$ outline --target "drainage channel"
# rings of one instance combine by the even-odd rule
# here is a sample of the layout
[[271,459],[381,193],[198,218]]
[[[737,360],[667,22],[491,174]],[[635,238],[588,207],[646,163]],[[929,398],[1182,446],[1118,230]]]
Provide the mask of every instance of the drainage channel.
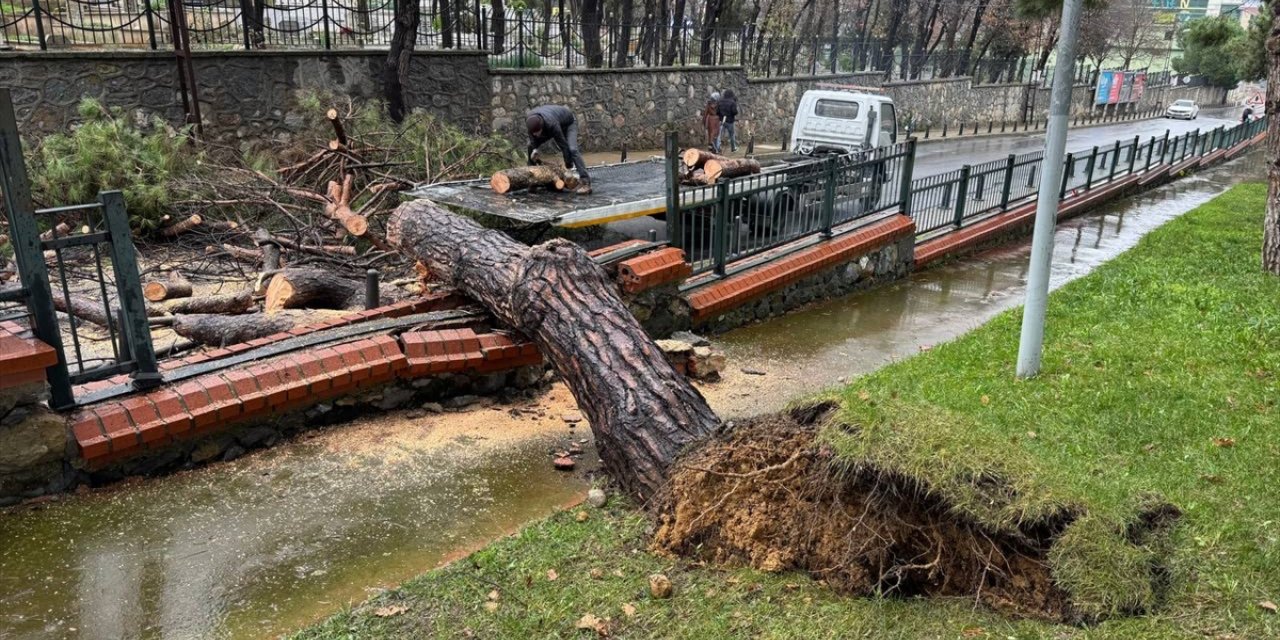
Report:
[[[440,414],[411,408],[367,417],[228,462],[160,478],[142,479],[0,512],[0,638],[262,638],[288,632],[468,552],[585,495],[586,477],[552,471],[548,453],[590,436],[585,428],[571,429],[560,417],[575,406],[561,385],[528,404],[484,406]],[[700,386],[721,415],[740,416],[778,409],[789,399],[821,389],[958,336],[1022,300],[1028,245],[1023,242],[923,272],[895,285],[828,302],[719,337],[731,363],[722,382]],[[1244,180],[1262,179],[1265,166],[1261,150],[1239,159],[1117,203],[1059,226],[1052,281],[1055,287],[1086,273],[1134,244],[1142,235]],[[584,468],[594,467],[594,454],[588,442]]]

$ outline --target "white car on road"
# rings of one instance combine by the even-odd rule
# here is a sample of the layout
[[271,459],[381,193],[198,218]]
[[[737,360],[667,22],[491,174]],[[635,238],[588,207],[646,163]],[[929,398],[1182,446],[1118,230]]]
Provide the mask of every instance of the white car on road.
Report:
[[1193,120],[1197,118],[1200,110],[1198,106],[1193,100],[1185,99],[1174,101],[1167,109],[1165,115],[1168,118]]

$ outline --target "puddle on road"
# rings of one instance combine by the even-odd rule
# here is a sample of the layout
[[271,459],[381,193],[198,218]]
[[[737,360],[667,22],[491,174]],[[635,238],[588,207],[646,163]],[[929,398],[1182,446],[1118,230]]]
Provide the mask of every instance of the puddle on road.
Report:
[[[403,411],[371,417],[237,460],[173,476],[132,482],[0,515],[0,638],[263,638],[283,634],[409,579],[581,498],[589,486],[582,476],[553,471],[547,451],[565,448],[572,437],[589,438],[589,429],[568,430],[554,405],[572,406],[568,391],[558,386],[539,403],[545,415],[512,417],[506,406],[410,419]],[[595,467],[595,453],[588,448],[585,467]]]
[[[563,386],[556,386],[536,403],[544,416],[510,416],[506,406],[415,418],[403,411],[367,418],[231,462],[163,478],[141,480],[0,514],[0,638],[260,638],[283,634],[441,564],[583,496],[586,480],[552,471],[546,452],[564,447],[572,435],[559,416],[574,404]],[[1026,242],[917,274],[902,283],[823,304],[719,337],[730,358],[724,381],[699,387],[722,416],[743,416],[777,409],[789,399],[824,388],[957,336],[1022,301],[1028,246]],[[1263,157],[1258,152],[1059,226],[1052,283],[1058,287],[1130,247],[1146,232],[1206,201],[1242,179],[1262,179]],[[596,466],[594,452],[588,448],[588,467]],[[581,427],[572,437],[590,437]]]
[[[744,416],[776,409],[780,400],[794,398],[826,388],[919,352],[921,348],[956,338],[1004,310],[1023,304],[1030,238],[1022,242],[988,251],[965,260],[924,271],[894,285],[818,304],[777,319],[732,331],[716,339],[728,353],[729,371],[724,382],[701,389],[721,415]],[[1051,284],[1055,288],[1082,275],[1134,245],[1145,233],[1207,201],[1240,181],[1265,179],[1265,160],[1260,150],[1239,159],[1109,205],[1085,216],[1061,223],[1056,233]],[[742,368],[764,371],[765,375],[744,375]]]

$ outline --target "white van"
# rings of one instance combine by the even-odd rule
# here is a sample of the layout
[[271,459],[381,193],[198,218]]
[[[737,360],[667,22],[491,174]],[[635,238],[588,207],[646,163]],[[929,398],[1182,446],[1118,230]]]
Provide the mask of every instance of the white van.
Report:
[[796,112],[790,139],[790,148],[795,152],[807,156],[831,153],[843,154],[892,145],[897,142],[896,110],[892,99],[882,94],[871,93],[861,87],[842,87],[838,85],[818,85],[825,88],[805,91]]

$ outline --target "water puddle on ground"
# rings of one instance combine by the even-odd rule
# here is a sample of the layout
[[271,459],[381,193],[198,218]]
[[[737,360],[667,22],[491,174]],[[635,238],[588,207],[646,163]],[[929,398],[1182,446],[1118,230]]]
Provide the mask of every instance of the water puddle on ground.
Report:
[[[559,417],[574,404],[563,386],[556,386],[536,402],[542,413],[513,415],[503,406],[424,417],[400,411],[363,419],[227,463],[162,478],[130,481],[105,489],[0,513],[0,638],[262,638],[288,632],[461,555],[583,496],[588,485],[582,476],[553,472],[547,454],[589,434],[583,427],[572,433]],[[730,355],[725,380],[699,386],[722,416],[742,416],[778,409],[791,398],[827,387],[961,334],[1022,300],[1028,246],[1025,242],[921,273],[895,285],[829,302],[717,338]],[[1260,152],[1062,224],[1057,233],[1053,278],[1055,287],[1088,271],[1134,244],[1142,235],[1246,179],[1261,179],[1265,166]],[[586,468],[595,464],[589,447]]]
[[[988,251],[964,260],[924,271],[894,285],[822,303],[767,322],[735,330],[716,339],[728,352],[729,370],[724,382],[701,388],[721,415],[744,416],[777,409],[778,403],[826,388],[919,352],[923,348],[958,337],[1004,310],[1024,303],[1026,271],[1030,252],[1030,239]],[[1265,179],[1265,158],[1260,150],[1244,157],[1141,194],[1112,203],[1092,213],[1060,224],[1056,233],[1051,284],[1055,288],[1086,273],[1134,245],[1144,234],[1215,197],[1238,182]],[[744,367],[765,375],[743,374]]]
[[511,416],[506,406],[419,417],[401,411],[364,419],[228,463],[163,478],[132,481],[95,492],[0,514],[0,638],[264,638],[285,633],[426,571],[581,498],[588,487],[584,478],[552,470],[548,450],[563,449],[572,437],[590,437],[581,427],[573,435],[549,402],[572,405],[568,392],[559,386],[543,399],[544,416]]

